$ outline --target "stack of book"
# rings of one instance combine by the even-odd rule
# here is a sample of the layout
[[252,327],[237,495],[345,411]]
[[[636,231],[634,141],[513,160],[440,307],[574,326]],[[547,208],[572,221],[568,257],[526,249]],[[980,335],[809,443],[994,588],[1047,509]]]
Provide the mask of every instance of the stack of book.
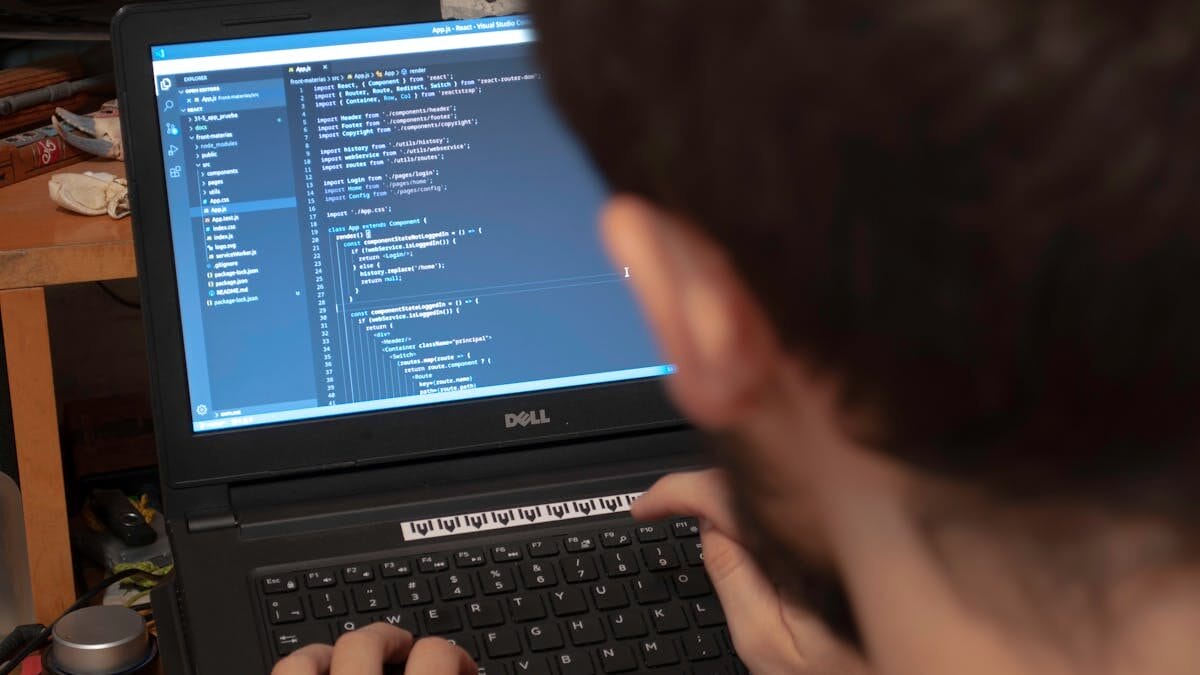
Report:
[[[84,91],[59,100],[42,103],[0,115],[0,186],[16,182],[57,169],[83,159],[85,154],[66,143],[49,124],[55,108],[59,107],[78,112],[90,111],[98,107],[104,98],[94,92]],[[76,56],[63,56],[23,67],[0,71],[0,98],[37,90],[49,86],[81,79],[85,75],[82,63]]]

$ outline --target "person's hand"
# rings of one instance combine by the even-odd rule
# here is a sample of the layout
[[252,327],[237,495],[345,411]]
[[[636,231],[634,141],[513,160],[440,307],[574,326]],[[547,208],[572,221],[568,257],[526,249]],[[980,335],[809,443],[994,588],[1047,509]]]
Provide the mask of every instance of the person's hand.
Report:
[[739,657],[754,674],[763,675],[782,673],[851,675],[871,672],[862,657],[836,639],[818,617],[783,600],[777,590],[764,576],[739,540],[726,479],[722,471],[708,471],[669,475],[657,482],[653,488],[634,503],[632,513],[638,520],[655,520],[673,516],[694,516],[700,519],[705,566],[728,620],[730,631]]
[[317,644],[305,646],[279,662],[272,671],[272,675],[383,675],[385,664],[405,664],[404,671],[407,675],[476,675],[477,667],[465,651],[440,638],[424,638],[416,642],[410,633],[386,623],[376,623],[340,636],[335,646]]

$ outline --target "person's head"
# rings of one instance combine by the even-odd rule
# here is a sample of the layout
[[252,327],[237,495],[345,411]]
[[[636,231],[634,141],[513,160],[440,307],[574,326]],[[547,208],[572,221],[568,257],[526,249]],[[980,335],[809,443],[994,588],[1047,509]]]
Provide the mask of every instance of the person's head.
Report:
[[[827,422],[881,456],[1002,498],[1059,500],[1186,520],[1200,513],[1200,413],[1200,8],[1194,0],[862,1],[534,0],[540,52],[555,99],[617,195],[603,216],[610,249],[633,270],[634,285],[667,358],[679,367],[669,386],[679,406],[702,428],[742,436],[751,422],[795,430],[814,416],[789,405],[816,380],[835,392]],[[787,456],[750,443],[736,462],[759,479],[788,475]]]

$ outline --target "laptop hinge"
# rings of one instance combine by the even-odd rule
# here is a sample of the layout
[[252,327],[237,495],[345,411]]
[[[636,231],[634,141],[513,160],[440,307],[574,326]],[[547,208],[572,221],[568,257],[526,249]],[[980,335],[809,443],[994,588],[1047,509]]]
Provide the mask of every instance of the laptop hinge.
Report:
[[188,531],[192,533],[206,532],[237,527],[238,523],[236,516],[232,511],[207,511],[202,513],[192,514],[187,517],[187,523]]

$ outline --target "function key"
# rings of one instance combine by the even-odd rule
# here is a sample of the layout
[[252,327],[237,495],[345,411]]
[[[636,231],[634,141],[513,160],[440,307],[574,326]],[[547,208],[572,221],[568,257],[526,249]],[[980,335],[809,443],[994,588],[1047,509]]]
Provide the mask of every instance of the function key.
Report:
[[265,594],[270,594],[283,593],[297,590],[299,586],[296,576],[269,576],[262,579],[262,586]]
[[342,568],[342,577],[346,583],[358,583],[370,581],[374,579],[374,573],[372,567],[367,565],[353,565]]
[[675,536],[679,538],[684,538],[699,536],[699,523],[697,519],[693,518],[684,518],[676,520],[672,523],[672,530]]
[[548,557],[557,555],[559,551],[556,542],[551,539],[538,539],[527,544],[527,548],[530,556],[534,558]]
[[425,573],[433,573],[445,571],[449,568],[449,560],[446,555],[434,554],[420,556],[417,561],[417,566],[420,572]]
[[499,545],[493,547],[491,552],[493,561],[497,563],[522,560],[523,556],[521,549],[518,545]]
[[577,535],[573,535],[564,538],[564,546],[567,551],[574,553],[590,551],[594,550],[596,547],[595,539],[591,536]]
[[667,533],[664,527],[660,524],[647,523],[638,526],[635,531],[639,542],[644,543],[649,543],[663,541],[667,539]]
[[459,551],[454,554],[455,564],[460,568],[468,568],[481,566],[486,563],[486,558],[483,550],[479,548]]
[[605,548],[611,548],[627,546],[632,543],[632,535],[628,529],[610,529],[600,532],[600,538],[601,542]]
[[310,589],[328,587],[338,584],[335,571],[331,569],[324,570],[316,570],[305,573],[305,581],[306,587]]
[[297,596],[288,596],[270,600],[267,603],[267,610],[269,619],[272,624],[280,624],[301,621],[305,618],[301,603],[301,599]]
[[380,563],[380,568],[381,576],[385,578],[392,578],[408,576],[412,574],[412,566],[407,560],[397,559],[392,559]]

